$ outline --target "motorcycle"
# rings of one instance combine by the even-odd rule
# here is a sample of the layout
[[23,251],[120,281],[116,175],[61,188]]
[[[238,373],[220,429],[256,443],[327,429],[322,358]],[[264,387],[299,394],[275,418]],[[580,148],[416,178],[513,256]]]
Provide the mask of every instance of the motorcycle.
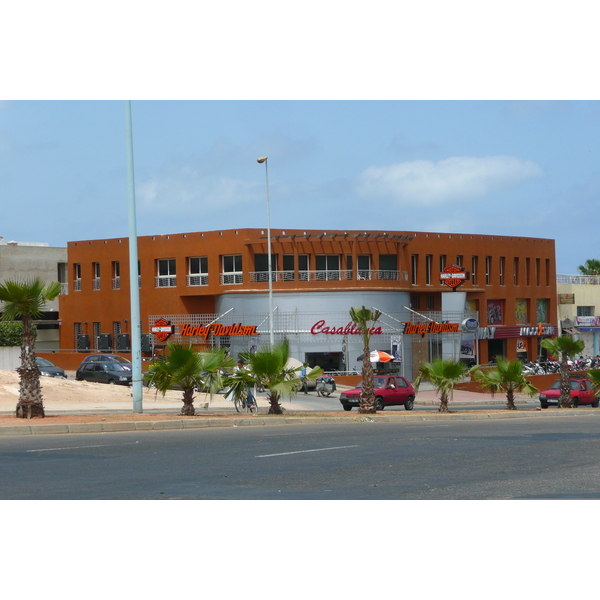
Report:
[[317,394],[323,397],[329,397],[336,389],[336,384],[334,378],[329,376],[323,376],[316,379],[316,388]]

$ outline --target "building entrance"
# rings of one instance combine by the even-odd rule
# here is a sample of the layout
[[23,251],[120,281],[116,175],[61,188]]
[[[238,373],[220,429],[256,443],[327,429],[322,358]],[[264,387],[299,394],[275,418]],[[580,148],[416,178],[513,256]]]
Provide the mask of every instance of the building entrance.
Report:
[[343,365],[343,352],[307,352],[305,355],[305,361],[311,368],[317,366],[322,367],[325,372],[330,373],[328,372],[344,371],[345,369]]

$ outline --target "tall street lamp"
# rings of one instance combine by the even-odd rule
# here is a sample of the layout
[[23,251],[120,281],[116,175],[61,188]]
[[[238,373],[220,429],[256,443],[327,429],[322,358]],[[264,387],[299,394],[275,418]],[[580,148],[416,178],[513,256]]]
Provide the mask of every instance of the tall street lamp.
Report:
[[269,310],[269,335],[271,348],[274,346],[273,318],[273,303],[272,280],[272,260],[270,222],[270,210],[269,191],[268,168],[268,156],[264,156],[257,159],[257,162],[261,164],[265,163],[266,181],[267,218],[267,230],[268,252],[268,288]]

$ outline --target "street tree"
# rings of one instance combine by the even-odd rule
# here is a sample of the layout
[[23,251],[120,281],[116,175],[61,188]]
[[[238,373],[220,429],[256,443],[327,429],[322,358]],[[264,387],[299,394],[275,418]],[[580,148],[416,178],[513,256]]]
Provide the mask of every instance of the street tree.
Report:
[[20,318],[23,325],[20,356],[21,364],[17,371],[20,379],[19,392],[19,398],[16,408],[16,416],[20,418],[44,417],[45,415],[40,384],[40,372],[36,364],[34,320],[41,317],[47,301],[52,301],[59,295],[61,287],[59,282],[53,282],[47,286],[40,278],[26,280],[8,280],[0,285],[0,301],[4,302],[2,321],[13,321]]
[[359,406],[359,413],[364,414],[372,414],[376,413],[376,408],[374,390],[374,378],[373,367],[370,358],[370,347],[371,331],[375,324],[381,316],[381,312],[377,310],[372,311],[363,306],[361,308],[353,307],[350,310],[350,317],[353,322],[358,325],[363,344],[362,387]]
[[465,362],[460,360],[444,359],[439,357],[430,362],[421,363],[418,373],[413,385],[417,391],[423,380],[428,380],[434,387],[440,396],[440,401],[439,412],[448,412],[448,402],[453,398],[453,391],[456,384],[461,381],[468,370],[468,367]]
[[222,349],[218,349],[202,352],[197,352],[192,345],[185,346],[169,342],[167,346],[165,359],[156,361],[148,370],[145,377],[150,385],[154,385],[163,395],[170,389],[181,388],[183,393],[181,414],[185,416],[194,416],[195,408],[193,402],[195,398],[194,393],[198,391],[205,392],[211,395],[223,388],[222,371],[232,370],[236,362]]
[[526,393],[531,397],[539,391],[523,374],[523,364],[518,360],[508,361],[499,356],[495,369],[481,369],[478,364],[470,370],[475,380],[480,383],[485,390],[491,392],[492,396],[496,393],[505,393],[507,401],[507,410],[516,410],[514,399],[515,393]]
[[[244,365],[244,369],[234,371],[231,375],[224,378],[224,385],[229,388],[228,394],[233,398],[241,396],[249,387],[264,387],[269,403],[268,414],[282,415],[283,411],[280,402],[283,396],[294,396],[303,383],[299,375],[301,367],[288,367],[289,351],[289,342],[285,339],[282,343],[260,348],[255,353],[247,352],[241,352],[239,356]],[[313,380],[323,374],[322,367],[314,367],[306,377]]]
[[541,346],[546,349],[551,356],[555,358],[560,357],[560,387],[559,408],[572,408],[572,401],[570,392],[568,359],[573,358],[584,350],[585,344],[583,340],[576,340],[569,336],[560,336],[553,339],[545,339],[541,341]]

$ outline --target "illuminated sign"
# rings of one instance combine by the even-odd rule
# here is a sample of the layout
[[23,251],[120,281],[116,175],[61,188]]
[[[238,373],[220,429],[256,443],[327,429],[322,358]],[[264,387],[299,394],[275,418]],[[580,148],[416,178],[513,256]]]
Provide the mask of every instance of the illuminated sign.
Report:
[[[333,326],[327,326],[325,320],[319,320],[310,328],[310,333],[314,335],[322,334],[335,335],[361,335],[360,327],[356,324],[352,322],[347,324],[346,326],[337,327]],[[375,327],[369,328],[369,333],[372,335],[379,335],[383,333],[381,327]]]
[[439,274],[440,282],[453,289],[454,290],[465,281],[469,279],[469,273],[465,271],[465,269],[456,265],[449,265]]
[[180,334],[183,337],[202,337],[205,341],[209,335],[216,336],[254,336],[258,335],[257,330],[257,326],[245,326],[240,323],[228,326],[215,323],[206,326],[185,324],[182,326]]

